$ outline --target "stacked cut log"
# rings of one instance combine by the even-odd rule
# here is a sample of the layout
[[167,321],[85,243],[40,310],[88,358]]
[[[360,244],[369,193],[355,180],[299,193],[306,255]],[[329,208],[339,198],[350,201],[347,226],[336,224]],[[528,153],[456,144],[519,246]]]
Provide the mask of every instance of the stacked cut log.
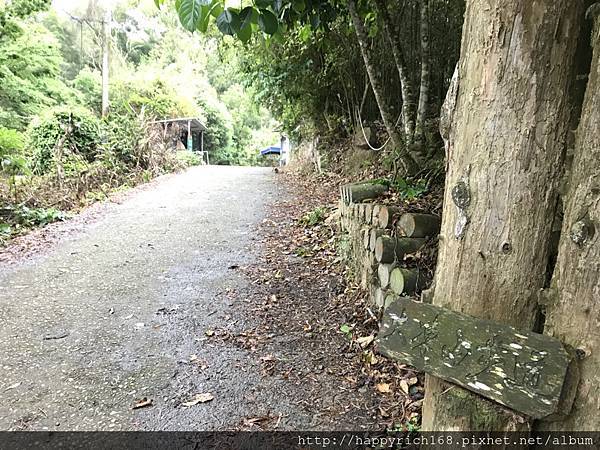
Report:
[[375,201],[388,190],[384,185],[365,183],[353,183],[341,187],[340,213],[341,229],[346,233],[349,245],[348,262],[356,281],[369,295],[371,303],[379,308],[385,308],[401,295],[414,295],[427,286],[427,281],[421,271],[417,268],[408,267],[405,257],[420,251],[429,239],[437,235],[440,228],[440,218],[436,215],[416,213],[404,213],[401,207],[393,205],[384,205]]

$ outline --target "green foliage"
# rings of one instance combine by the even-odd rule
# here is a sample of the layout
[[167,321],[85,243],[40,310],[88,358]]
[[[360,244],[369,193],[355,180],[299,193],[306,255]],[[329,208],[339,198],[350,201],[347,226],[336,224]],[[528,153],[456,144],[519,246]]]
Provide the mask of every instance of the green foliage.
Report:
[[25,138],[23,134],[15,130],[0,127],[0,158],[12,155],[21,153],[24,148],[25,144]]
[[403,423],[395,423],[389,431],[393,433],[405,433],[407,432],[412,433],[416,433],[420,431],[421,426],[419,422],[419,416],[415,416],[408,419],[405,419]]
[[40,11],[47,10],[51,3],[51,0],[13,0],[4,5],[5,1],[0,8],[0,40],[14,38],[23,32],[22,23],[21,21]]
[[140,117],[133,113],[113,112],[109,116],[104,122],[103,127],[105,134],[104,149],[127,166],[135,166],[141,164],[139,149],[139,143],[143,138],[146,131],[146,124]]
[[29,141],[28,146],[33,154],[33,171],[37,174],[43,174],[49,172],[56,163],[57,151],[65,158],[71,156],[80,157],[85,161],[90,162],[94,161],[100,149],[101,136],[100,131],[100,122],[93,114],[82,108],[74,108],[72,109],[56,109],[33,121],[28,130]]
[[340,332],[344,334],[347,339],[352,340],[353,336],[353,326],[346,324],[344,324],[340,326]]
[[[197,31],[206,32],[209,22],[214,18],[217,28],[225,35],[236,36],[241,42],[247,42],[253,34],[261,32],[276,39],[280,39],[287,28],[298,23],[309,24],[314,28],[327,27],[328,23],[336,17],[337,13],[334,2],[322,1],[288,0],[254,0],[251,5],[239,8],[233,7],[224,0],[176,0],[175,7],[182,25],[185,29],[191,32]],[[166,0],[155,0],[156,6],[161,7]]]
[[213,151],[214,153],[213,159],[216,164],[222,163],[226,163],[231,153],[231,147],[233,136],[233,127],[231,115],[225,105],[217,99],[208,97],[197,99],[197,102],[202,112],[203,121],[208,129],[205,133],[204,140],[205,147]]
[[25,227],[44,226],[50,223],[67,219],[67,214],[54,208],[29,208],[25,206],[20,206],[19,208],[15,209],[14,214],[16,218],[16,222]]
[[371,184],[373,184],[385,186],[389,188],[391,185],[391,181],[388,179],[382,178],[378,178],[380,179],[375,179],[370,181]]
[[[63,5],[73,16],[84,18],[87,22],[80,24],[55,11],[43,12],[50,2],[41,0],[12,0],[0,12],[0,203],[11,209],[11,220],[0,225],[0,234],[16,234],[30,226],[42,225],[59,217],[52,211],[37,208],[53,206],[66,210],[106,197],[111,191],[146,181],[162,173],[202,163],[198,155],[187,152],[174,153],[161,139],[164,135],[148,124],[155,120],[178,117],[198,117],[209,126],[204,143],[212,163],[233,164],[253,164],[258,161],[258,150],[279,140],[274,130],[278,125],[261,102],[255,101],[255,92],[240,68],[246,62],[239,55],[241,47],[239,40],[225,44],[214,37],[219,35],[216,24],[219,17],[236,28],[236,34],[248,42],[254,30],[273,31],[273,19],[265,10],[273,9],[264,3],[241,11],[225,10],[220,1],[201,0],[194,3],[207,11],[200,18],[192,9],[185,15],[166,8],[160,11],[137,2],[118,1],[114,9],[111,54],[110,114],[101,120],[101,26],[103,2],[90,2],[87,6]],[[183,34],[179,26],[180,18],[193,22],[198,30],[206,32],[203,36]],[[23,201],[28,210],[19,209]]]
[[151,74],[151,76],[141,79],[134,77],[127,79],[117,80],[111,87],[112,91],[111,108],[111,112],[115,114],[132,114],[143,115],[150,120],[157,119],[163,119],[169,117],[176,117],[183,112],[183,109],[177,101],[177,97],[171,88],[161,79]]
[[101,74],[88,68],[85,68],[80,71],[72,83],[73,88],[78,92],[79,101],[84,106],[97,114],[101,114],[102,102]]
[[199,154],[186,150],[178,151],[176,155],[178,161],[186,167],[190,167],[195,166],[202,165],[203,162],[201,157]]
[[17,37],[7,42],[0,41],[0,125],[5,127],[23,130],[32,117],[48,107],[74,103],[74,92],[63,82],[59,78],[62,59],[58,42],[42,25],[29,25],[27,34],[21,34]]
[[0,127],[0,172],[8,176],[9,188],[13,195],[13,198],[17,199],[17,176],[24,175],[29,173],[29,167],[27,159],[22,154],[24,147],[24,136],[18,131]]
[[311,211],[303,216],[299,221],[302,225],[310,227],[316,226],[324,221],[327,215],[326,209],[322,207],[317,207]]
[[64,220],[69,216],[65,213],[55,208],[30,208],[23,205],[16,207],[1,208],[2,216],[6,222],[0,221],[0,243],[2,243],[11,237],[20,234],[28,229],[35,227],[42,227],[54,222]]
[[427,180],[423,179],[413,180],[409,180],[400,178],[391,186],[400,193],[401,197],[407,200],[413,200],[422,196],[428,191],[429,187]]

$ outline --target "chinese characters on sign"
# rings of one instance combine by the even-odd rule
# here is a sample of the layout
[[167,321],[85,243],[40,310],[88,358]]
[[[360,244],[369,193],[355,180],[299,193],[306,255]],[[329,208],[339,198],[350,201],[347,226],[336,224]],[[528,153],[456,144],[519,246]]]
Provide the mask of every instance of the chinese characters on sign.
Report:
[[571,357],[559,341],[551,337],[529,332],[522,333],[508,326],[474,318],[432,305],[415,302],[402,297],[386,310],[378,341],[378,349],[382,354],[401,361],[440,378],[457,384],[518,411],[537,418],[546,417],[556,412]]

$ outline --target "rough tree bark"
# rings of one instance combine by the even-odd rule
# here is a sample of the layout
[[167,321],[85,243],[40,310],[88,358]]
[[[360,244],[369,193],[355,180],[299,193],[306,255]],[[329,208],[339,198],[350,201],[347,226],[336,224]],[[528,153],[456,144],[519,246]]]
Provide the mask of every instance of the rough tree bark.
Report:
[[593,57],[580,122],[576,135],[573,164],[568,185],[569,189],[565,197],[565,212],[557,262],[547,308],[545,332],[558,338],[577,349],[582,359],[579,365],[580,381],[573,411],[566,420],[559,422],[542,422],[537,424],[537,429],[595,431],[600,430],[600,330],[598,326],[600,322],[600,130],[597,126],[600,122],[600,20],[594,12],[600,9],[600,3],[589,11],[595,16],[595,25],[592,37]]
[[[463,313],[529,330],[533,328],[537,314],[537,295],[545,284],[550,233],[556,206],[571,105],[565,96],[572,80],[571,69],[582,19],[583,2],[568,0],[467,0],[459,70],[460,87],[448,144],[448,166],[440,247],[433,303]],[[506,430],[527,428],[526,419],[466,391],[427,376],[423,423],[424,430]]]
[[348,0],[348,6],[349,12],[351,17],[365,66],[371,85],[384,125],[394,147],[399,154],[402,163],[406,172],[410,173],[415,171],[415,159],[409,154],[406,144],[396,129],[396,120],[393,109],[384,94],[380,77],[380,73],[377,68],[373,65],[368,47],[368,39],[366,30],[362,20],[358,13],[355,0]]
[[421,53],[421,72],[419,98],[415,127],[415,134],[414,139],[417,143],[424,144],[424,132],[425,122],[427,118],[427,111],[429,103],[430,79],[430,61],[429,38],[429,0],[421,0],[420,15],[420,31]]

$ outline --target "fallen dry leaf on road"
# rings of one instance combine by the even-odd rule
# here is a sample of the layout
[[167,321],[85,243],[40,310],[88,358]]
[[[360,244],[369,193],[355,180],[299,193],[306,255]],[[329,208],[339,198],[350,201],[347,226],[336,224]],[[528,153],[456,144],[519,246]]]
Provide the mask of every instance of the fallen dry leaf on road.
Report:
[[407,395],[409,394],[409,386],[408,382],[404,379],[403,379],[401,380],[400,381],[400,386],[403,392]]
[[153,406],[153,401],[152,399],[148,399],[145,397],[140,400],[139,400],[133,405],[132,409],[138,409],[146,407]]
[[212,330],[206,330],[205,333],[206,336],[210,337],[214,336],[215,332]]
[[389,393],[391,392],[390,385],[387,383],[378,383],[376,386],[377,391],[381,393]]
[[356,341],[362,348],[366,348],[367,347],[373,342],[374,338],[374,336],[372,335],[368,335],[370,336],[361,337],[356,340]]
[[194,398],[192,400],[185,402],[182,403],[183,406],[189,407],[194,406],[201,403],[205,403],[213,400],[214,396],[210,393],[205,393],[201,394],[196,394]]

